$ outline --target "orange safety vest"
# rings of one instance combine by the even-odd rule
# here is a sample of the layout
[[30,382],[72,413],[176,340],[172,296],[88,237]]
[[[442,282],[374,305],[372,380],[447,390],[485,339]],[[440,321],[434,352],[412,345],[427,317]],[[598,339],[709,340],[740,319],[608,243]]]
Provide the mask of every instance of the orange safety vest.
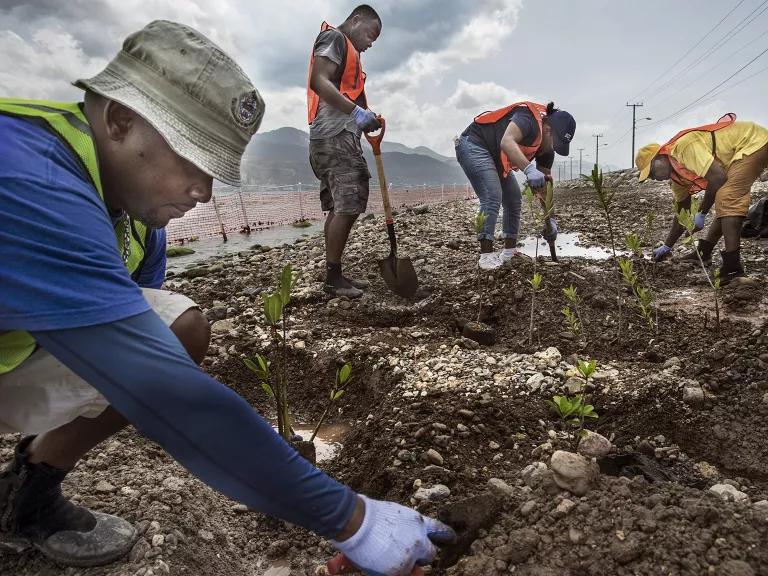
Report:
[[710,132],[712,139],[712,152],[716,159],[716,149],[715,132],[732,124],[736,121],[736,115],[733,113],[728,113],[723,116],[715,123],[705,125],[680,131],[674,137],[661,147],[657,154],[664,154],[669,160],[672,168],[671,179],[678,184],[684,187],[688,187],[691,195],[707,188],[708,184],[707,179],[696,174],[674,159],[670,154],[671,149],[677,140],[689,132],[698,131]]
[[[538,124],[539,132],[537,139],[532,145],[528,146],[519,145],[520,149],[528,160],[532,161],[541,145],[543,130],[542,120],[546,115],[546,105],[525,101],[515,103],[495,111],[487,111],[475,117],[474,121],[479,124],[493,124],[501,120],[516,107],[524,105],[528,107]],[[500,153],[502,166],[504,170],[503,176],[506,177],[510,172],[522,168],[512,164],[503,150]]]
[[[366,75],[362,68],[360,55],[348,37],[344,35],[346,42],[346,54],[344,59],[339,91],[352,102],[356,102],[362,95],[365,102],[364,86]],[[318,94],[311,89],[311,81],[314,62],[314,49],[310,61],[307,84],[308,123],[312,124],[317,114],[320,98]],[[321,32],[333,27],[324,21],[321,26]]]

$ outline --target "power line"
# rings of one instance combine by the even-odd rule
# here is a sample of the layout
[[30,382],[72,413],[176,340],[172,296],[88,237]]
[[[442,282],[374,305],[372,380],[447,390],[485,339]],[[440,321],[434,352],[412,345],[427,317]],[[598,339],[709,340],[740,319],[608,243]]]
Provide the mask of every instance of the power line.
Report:
[[759,54],[724,80],[705,93],[682,108],[659,120],[651,123],[644,126],[645,128],[659,124],[679,115],[693,106],[722,86],[765,54],[768,50],[768,47]]
[[696,48],[716,29],[744,2],[744,0],[740,0],[735,6],[708,31],[687,51],[670,66],[634,97],[632,98],[633,100],[637,99],[644,94],[658,81],[674,68]]
[[[684,82],[684,86],[680,88],[662,100],[656,103],[655,106],[660,106],[690,87],[693,84],[699,81],[707,74],[723,65],[734,56],[760,39],[768,33],[768,29],[767,29],[734,52],[717,64],[704,70],[699,76],[692,80]],[[661,89],[649,98],[652,100],[660,94],[664,90]],[[677,81],[682,84],[684,79],[680,78]]]

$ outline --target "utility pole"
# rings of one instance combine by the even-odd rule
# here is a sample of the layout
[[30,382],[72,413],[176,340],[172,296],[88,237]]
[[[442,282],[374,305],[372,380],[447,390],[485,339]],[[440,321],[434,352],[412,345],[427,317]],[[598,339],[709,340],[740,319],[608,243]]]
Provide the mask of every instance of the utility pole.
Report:
[[596,138],[596,154],[595,163],[598,167],[598,172],[599,170],[599,139],[605,135],[601,134],[592,134],[594,135],[592,136]]
[[632,103],[634,104],[627,103],[626,106],[628,107],[632,107],[633,112],[632,121],[632,155],[631,159],[630,168],[634,167],[635,157],[635,143],[636,121],[636,107],[643,107],[643,103]]
[[579,154],[579,176],[581,177],[582,173],[583,175],[582,166],[582,153],[584,150],[584,148],[578,148]]
[[569,156],[570,164],[570,179],[573,180],[573,156]]

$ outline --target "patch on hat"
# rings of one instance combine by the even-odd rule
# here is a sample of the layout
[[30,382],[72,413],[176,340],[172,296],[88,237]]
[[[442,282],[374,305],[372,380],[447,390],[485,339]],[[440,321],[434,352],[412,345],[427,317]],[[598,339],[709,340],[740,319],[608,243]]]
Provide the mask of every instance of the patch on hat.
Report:
[[568,133],[565,133],[563,137],[565,141],[570,142],[572,138],[572,134]]
[[247,130],[252,130],[254,126],[258,127],[263,113],[263,107],[261,99],[256,91],[252,90],[243,94],[236,98],[233,98],[231,105],[231,113],[236,123],[241,127]]

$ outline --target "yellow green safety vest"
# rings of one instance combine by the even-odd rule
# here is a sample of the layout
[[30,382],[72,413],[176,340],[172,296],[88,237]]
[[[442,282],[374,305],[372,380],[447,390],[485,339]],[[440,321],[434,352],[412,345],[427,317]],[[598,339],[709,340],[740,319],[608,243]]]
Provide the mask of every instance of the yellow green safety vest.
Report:
[[[22,118],[41,126],[54,133],[74,154],[84,169],[102,200],[104,199],[97,157],[90,127],[79,105],[75,103],[0,98],[0,114]],[[0,374],[6,373],[17,367],[33,353],[36,347],[35,339],[27,332],[21,331],[0,332]],[[126,266],[134,281],[138,278],[146,256],[145,248],[152,230],[140,222],[130,218],[130,253]],[[123,255],[126,219],[120,218],[115,225],[116,247],[119,254]]]

